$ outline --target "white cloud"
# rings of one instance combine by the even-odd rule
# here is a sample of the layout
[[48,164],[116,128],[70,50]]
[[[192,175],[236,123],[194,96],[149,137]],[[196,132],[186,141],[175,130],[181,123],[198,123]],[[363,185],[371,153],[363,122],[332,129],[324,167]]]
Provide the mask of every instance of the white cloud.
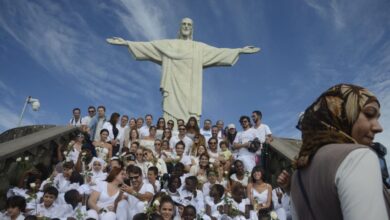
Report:
[[[0,121],[0,130],[8,130],[8,129],[16,127],[19,121],[19,119],[20,115],[9,109],[2,106],[0,106],[0,116],[1,114]],[[34,124],[34,121],[31,120],[27,118],[23,118],[22,123],[22,125],[29,125]]]
[[[148,83],[148,75],[130,70],[125,64],[132,62],[130,55],[124,57],[122,51],[116,50],[105,42],[104,37],[98,36],[89,26],[77,10],[65,11],[55,2],[40,4],[33,2],[5,2],[0,15],[0,26],[10,34],[16,41],[20,43],[31,57],[62,83],[72,87],[91,101],[104,103],[114,109],[123,109],[123,100],[130,100],[134,102],[140,102],[151,108],[157,107],[151,100],[143,97],[151,92]],[[143,27],[134,32],[150,37],[161,37],[164,29],[161,20],[162,12],[158,12],[156,6],[149,8],[153,5],[139,4],[132,1],[125,3],[134,14],[135,20],[127,20],[131,23],[144,23]],[[147,12],[156,16],[150,16],[151,20],[147,20]],[[156,21],[160,21],[160,27],[154,25]]]

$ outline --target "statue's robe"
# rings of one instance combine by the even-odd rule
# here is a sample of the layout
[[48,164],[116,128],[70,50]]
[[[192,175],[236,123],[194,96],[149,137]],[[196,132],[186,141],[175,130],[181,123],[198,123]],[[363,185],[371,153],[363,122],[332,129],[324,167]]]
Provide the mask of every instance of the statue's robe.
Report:
[[202,112],[202,69],[213,66],[233,66],[238,59],[240,49],[216,48],[203,43],[189,40],[172,39],[174,40],[160,40],[148,42],[134,42],[128,41],[128,46],[129,50],[137,60],[150,60],[162,66],[162,75],[160,87],[163,97],[163,105],[164,117],[168,118],[188,120],[189,117],[194,116],[199,120]]

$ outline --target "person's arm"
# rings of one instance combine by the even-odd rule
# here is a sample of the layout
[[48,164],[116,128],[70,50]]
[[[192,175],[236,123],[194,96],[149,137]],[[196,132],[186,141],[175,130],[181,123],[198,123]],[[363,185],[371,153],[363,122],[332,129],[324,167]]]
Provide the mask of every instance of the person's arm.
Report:
[[353,151],[345,158],[338,168],[335,178],[335,183],[340,202],[342,214],[344,219],[388,219],[388,215],[386,208],[383,192],[383,186],[381,173],[378,158],[374,152],[367,148],[361,148]]
[[267,200],[264,206],[263,206],[259,209],[267,209],[271,207],[272,197],[272,186],[269,184],[267,184],[268,193],[267,198]]
[[209,216],[211,216],[212,212],[211,214],[211,208],[209,204],[206,204],[206,214]]
[[100,195],[100,193],[96,191],[93,191],[90,195],[88,201],[88,205],[90,209],[94,209],[99,215],[100,213],[102,208],[97,206],[97,201]]
[[248,183],[247,188],[246,186],[247,191],[247,195],[250,202],[250,204],[254,205],[254,200],[252,192],[252,183]]

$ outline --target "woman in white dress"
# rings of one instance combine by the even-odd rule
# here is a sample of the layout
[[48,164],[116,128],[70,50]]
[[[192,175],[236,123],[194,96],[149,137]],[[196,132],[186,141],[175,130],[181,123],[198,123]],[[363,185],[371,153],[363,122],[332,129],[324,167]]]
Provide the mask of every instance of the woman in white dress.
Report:
[[247,194],[255,213],[257,213],[260,220],[264,219],[268,219],[269,215],[269,212],[272,211],[272,186],[269,184],[264,182],[263,179],[264,170],[259,166],[255,166],[252,171],[251,176],[251,181],[252,182],[248,183],[247,190]]
[[130,149],[131,148],[131,144],[134,142],[139,142],[139,133],[137,129],[135,128],[131,128],[129,132],[129,138],[124,140],[124,146],[126,146]]
[[158,139],[162,139],[163,133],[166,127],[165,119],[162,117],[160,117],[157,122],[156,129],[157,129],[156,132],[156,138]]
[[117,203],[121,198],[122,194],[120,191],[120,186],[123,182],[125,176],[125,172],[117,168],[113,168],[107,178],[106,181],[102,181],[97,184],[93,189],[88,201],[89,208],[88,212],[88,216],[94,218],[98,220],[109,220],[116,219],[116,209]]
[[190,175],[195,176],[197,177],[199,184],[203,185],[206,181],[207,183],[207,171],[209,168],[209,157],[207,153],[203,153],[200,157],[199,162],[198,164],[191,166],[190,173]]
[[100,139],[99,141],[95,141],[92,143],[95,148],[97,154],[97,158],[98,157],[106,161],[108,161],[111,159],[112,155],[112,146],[111,144],[106,141],[108,141],[109,131],[106,129],[102,129],[100,132]]

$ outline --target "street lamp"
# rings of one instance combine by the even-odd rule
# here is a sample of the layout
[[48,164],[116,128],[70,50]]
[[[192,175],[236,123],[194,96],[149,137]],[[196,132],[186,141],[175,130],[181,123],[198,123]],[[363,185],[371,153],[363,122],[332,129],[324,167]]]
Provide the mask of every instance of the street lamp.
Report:
[[40,107],[40,103],[38,99],[33,98],[30,96],[28,97],[27,97],[21,114],[20,117],[18,125],[18,127],[20,127],[24,113],[26,109],[27,105],[27,104],[31,104],[32,108],[34,111],[38,111]]

